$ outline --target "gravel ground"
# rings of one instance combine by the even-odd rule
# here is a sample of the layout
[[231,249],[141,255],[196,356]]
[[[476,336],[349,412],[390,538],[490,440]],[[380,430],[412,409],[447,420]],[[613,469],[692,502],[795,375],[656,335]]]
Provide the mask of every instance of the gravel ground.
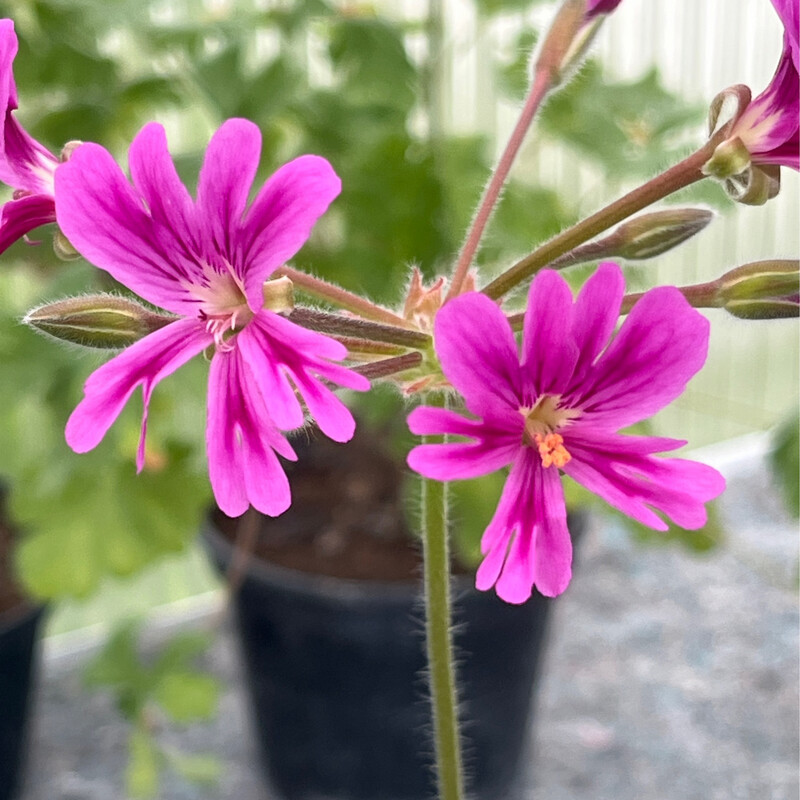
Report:
[[[782,514],[762,462],[756,457],[716,457],[730,481],[722,509],[729,530],[725,544],[709,556],[696,557],[673,547],[638,547],[621,530],[595,525],[584,539],[573,584],[557,604],[550,647],[540,690],[528,773],[518,800],[795,800],[798,796],[798,527]],[[122,797],[127,734],[108,695],[83,690],[79,671],[87,653],[67,653],[61,645],[46,649],[36,707],[27,787],[22,800],[111,800]],[[227,685],[216,721],[181,730],[164,728],[160,742],[190,752],[217,751],[225,766],[217,788],[200,790],[168,775],[159,795],[167,800],[213,799],[266,800],[249,743],[247,711],[240,685],[236,650],[225,622],[209,655],[209,665]],[[213,614],[206,614],[190,624],[209,624]]]

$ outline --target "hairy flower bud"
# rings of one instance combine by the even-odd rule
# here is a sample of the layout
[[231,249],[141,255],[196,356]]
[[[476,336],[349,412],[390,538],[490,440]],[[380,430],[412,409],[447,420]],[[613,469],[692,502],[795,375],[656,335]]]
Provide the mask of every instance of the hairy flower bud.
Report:
[[548,72],[551,77],[551,88],[559,85],[574,71],[581,62],[600,23],[586,23],[587,5],[585,0],[564,0],[547,32],[542,38],[539,46],[534,54],[534,72]]
[[640,260],[660,255],[678,246],[705,228],[715,216],[711,210],[699,208],[679,208],[663,210],[641,215],[619,226],[612,236],[616,245],[612,254],[630,260]]
[[23,322],[57,339],[92,348],[105,349],[120,349],[128,346],[172,321],[172,317],[155,313],[129,299],[109,294],[97,294],[65,299],[43,305],[30,311],[24,318]]
[[800,260],[768,260],[749,263],[730,271],[719,279],[717,293],[718,304],[734,316],[745,319],[762,319],[791,318],[800,316]]

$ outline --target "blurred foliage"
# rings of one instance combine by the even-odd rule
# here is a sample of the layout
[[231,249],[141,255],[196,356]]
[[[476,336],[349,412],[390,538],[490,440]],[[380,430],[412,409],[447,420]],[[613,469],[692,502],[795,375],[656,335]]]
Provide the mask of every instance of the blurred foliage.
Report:
[[[445,51],[436,25],[384,16],[371,6],[322,0],[288,0],[268,9],[255,0],[208,4],[195,0],[10,0],[3,11],[14,19],[21,47],[14,64],[22,123],[56,153],[68,139],[98,140],[124,163],[127,145],[147,119],[164,121],[179,171],[189,186],[194,185],[209,136],[228,116],[246,116],[258,124],[264,137],[260,181],[283,162],[305,151],[327,156],[343,179],[343,192],[293,263],[384,303],[396,304],[412,262],[430,278],[448,266],[458,248],[494,159],[493,144],[486,137],[435,131],[437,65],[420,56],[419,37],[428,37],[427,50],[437,55]],[[16,322],[34,304],[83,291],[123,289],[82,262],[57,263],[47,242],[36,248],[21,242],[4,255],[0,281],[1,453],[0,473],[12,483],[11,510],[27,530],[17,560],[29,590],[43,596],[84,595],[94,590],[106,573],[129,574],[189,541],[210,498],[204,455],[205,365],[200,358],[160,385],[153,396],[148,434],[148,462],[143,474],[135,476],[134,457],[140,426],[138,392],[96,451],[77,456],[64,444],[63,427],[99,357],[55,345]],[[546,135],[566,140],[588,160],[622,176],[641,177],[678,155],[679,133],[695,121],[698,110],[669,95],[652,72],[636,83],[607,85],[598,66],[590,63],[566,91],[550,100],[541,124]],[[520,180],[507,187],[478,258],[484,272],[495,272],[577,218],[577,199]],[[526,62],[537,32],[523,23],[511,54],[497,54],[498,83],[516,98],[524,91]],[[454,490],[472,533],[464,533],[464,552],[475,552],[475,521],[489,516],[499,490],[499,481]],[[477,0],[483,22],[532,4],[527,0]],[[389,396],[373,404],[394,420],[391,426],[403,440],[402,404]],[[144,765],[148,748],[136,744]]]
[[800,419],[794,415],[778,428],[773,435],[770,457],[771,467],[783,496],[788,509],[796,518],[800,517]]
[[128,622],[113,632],[102,651],[85,669],[84,678],[87,687],[111,690],[120,713],[131,726],[129,741],[129,760],[125,775],[127,795],[136,798],[154,797],[158,793],[162,771],[168,767],[189,781],[206,784],[217,782],[221,769],[221,763],[212,754],[188,754],[159,746],[157,732],[166,723],[185,724],[212,719],[216,713],[220,688],[214,677],[193,667],[193,663],[209,646],[211,637],[200,633],[184,633],[174,636],[149,663],[140,657],[137,646],[137,626]]

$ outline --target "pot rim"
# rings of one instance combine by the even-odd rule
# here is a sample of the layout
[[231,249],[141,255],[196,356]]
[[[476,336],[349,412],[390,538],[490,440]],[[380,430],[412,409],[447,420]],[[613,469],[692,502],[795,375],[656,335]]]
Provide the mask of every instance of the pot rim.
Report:
[[[361,600],[368,598],[373,601],[395,601],[412,597],[422,598],[423,590],[421,566],[416,581],[389,581],[377,579],[344,578],[305,571],[271,562],[253,554],[247,561],[244,571],[247,576],[272,585],[278,585],[287,590],[298,594],[323,596],[340,600]],[[216,555],[227,565],[232,557],[234,545],[220,530],[213,518],[213,508],[205,516],[201,529],[201,536]],[[451,578],[453,592],[478,592],[474,585],[474,574],[455,574]]]
[[29,599],[25,599],[11,608],[0,613],[0,637],[14,628],[26,624],[46,611],[46,605]]

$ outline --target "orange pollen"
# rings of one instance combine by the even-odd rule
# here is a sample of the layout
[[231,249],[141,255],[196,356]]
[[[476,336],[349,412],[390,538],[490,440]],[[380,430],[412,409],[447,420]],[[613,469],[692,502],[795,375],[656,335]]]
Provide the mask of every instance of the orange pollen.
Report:
[[544,436],[538,433],[534,437],[534,441],[538,449],[544,467],[547,468],[554,464],[559,468],[565,466],[571,459],[571,455],[566,449],[563,444],[563,437],[556,433],[551,433]]

